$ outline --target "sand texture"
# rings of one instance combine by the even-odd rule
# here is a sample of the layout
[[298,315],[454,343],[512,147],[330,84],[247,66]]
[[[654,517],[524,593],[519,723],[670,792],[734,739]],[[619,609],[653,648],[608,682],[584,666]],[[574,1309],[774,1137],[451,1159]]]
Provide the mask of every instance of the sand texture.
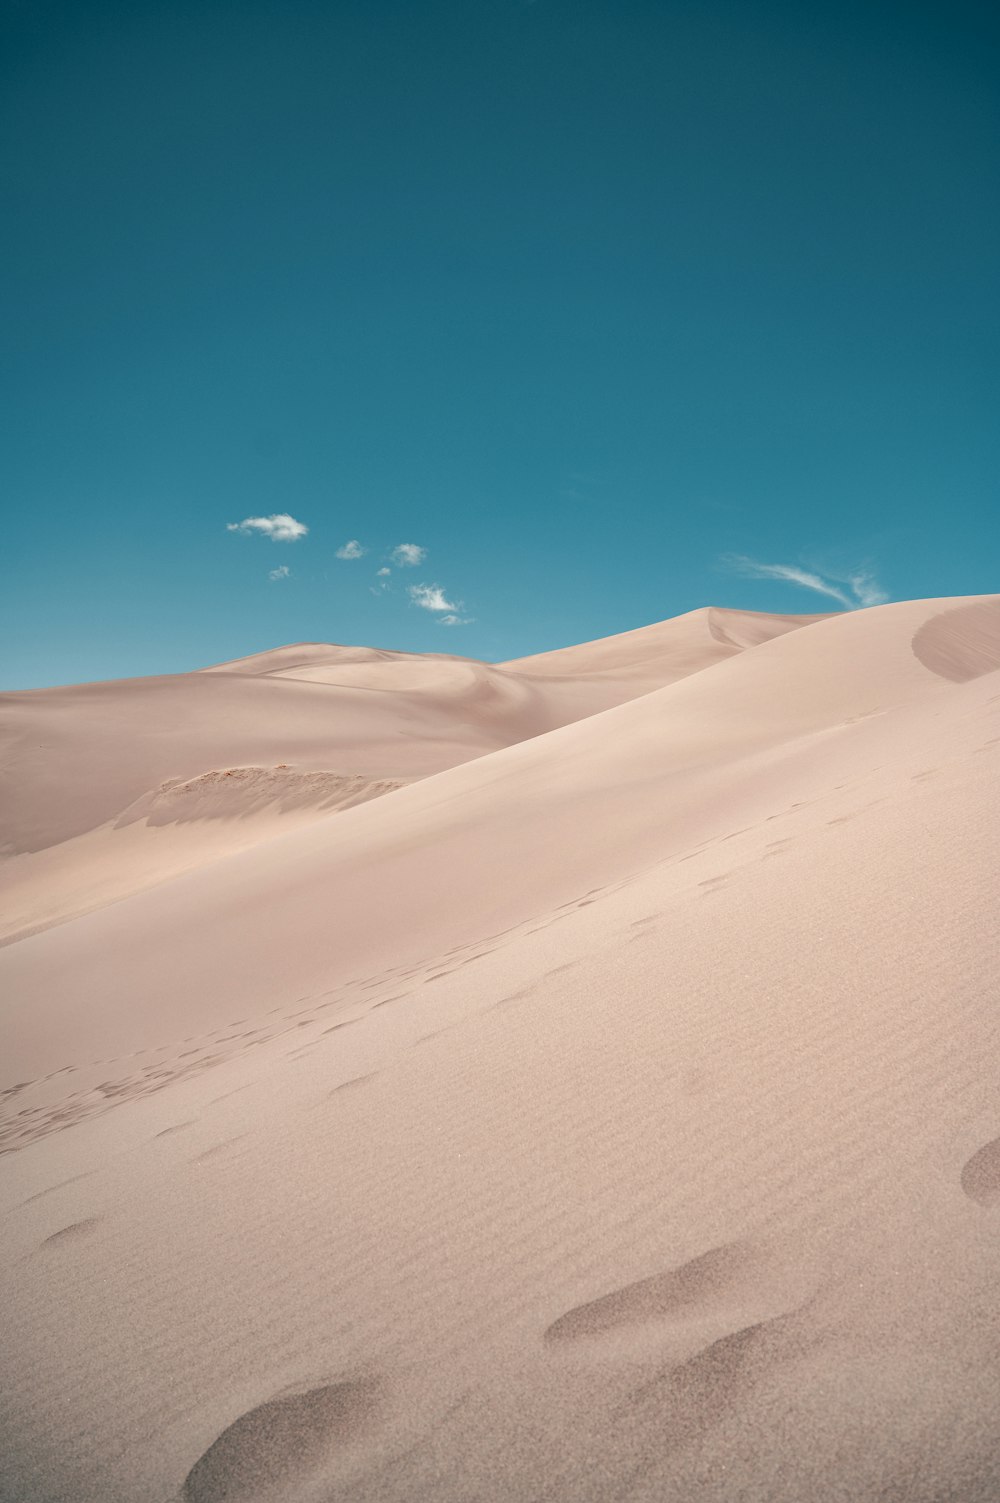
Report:
[[710,610],[507,665],[303,643],[192,674],[1,696],[0,1185],[0,1498],[5,1503],[451,1503],[995,1503],[1000,1494],[1000,596],[907,602],[820,618]]

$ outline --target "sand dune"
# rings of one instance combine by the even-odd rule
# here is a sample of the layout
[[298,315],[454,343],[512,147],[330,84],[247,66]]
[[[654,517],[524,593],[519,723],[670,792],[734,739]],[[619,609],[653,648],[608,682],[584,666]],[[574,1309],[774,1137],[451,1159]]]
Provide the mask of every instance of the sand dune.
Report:
[[76,837],[5,861],[0,868],[0,945],[113,902],[312,821],[332,811],[346,809],[404,786],[398,781],[319,771],[303,772],[280,763],[274,767],[239,767],[213,770],[191,779],[170,779],[127,806],[114,820]]
[[569,649],[566,670],[550,676],[561,654],[545,654],[537,681],[529,658],[516,670],[457,657],[307,643],[284,647],[190,674],[0,696],[0,756],[5,769],[0,833],[1,944],[104,905],[358,801],[328,797],[325,789],[363,779],[366,798],[579,719],[708,666],[722,657],[817,619],[704,610],[631,633],[624,639]]
[[[555,678],[578,676],[589,681],[607,679],[613,683],[642,685],[642,692],[649,692],[801,626],[827,619],[826,615],[786,616],[708,608],[622,634],[505,663],[504,668],[534,677]],[[622,693],[615,703],[634,696]]]
[[[996,1053],[1000,596],[897,604],[828,618],[764,618],[712,611],[500,668],[318,645],[285,649],[178,679],[52,692],[53,745],[31,785],[21,838],[65,833],[38,858],[66,859],[79,838],[163,839],[268,821],[266,836],[135,882],[103,905],[0,950],[6,1041],[0,1198],[9,1371],[3,1499],[21,1500],[492,1500],[983,1500],[1000,1494],[996,1420],[1000,1173]],[[334,694],[339,725],[354,716],[356,763],[320,765],[317,697]],[[83,745],[105,783],[51,813],[45,801]],[[144,728],[139,768],[118,770],[106,722],[127,703]],[[281,770],[274,724],[253,730],[263,704],[285,706],[311,756]],[[214,692],[260,755],[211,757]],[[197,766],[161,744],[184,696]],[[390,768],[392,713],[427,737]],[[48,714],[42,696],[17,696],[16,718]],[[360,803],[374,778],[402,784]]]

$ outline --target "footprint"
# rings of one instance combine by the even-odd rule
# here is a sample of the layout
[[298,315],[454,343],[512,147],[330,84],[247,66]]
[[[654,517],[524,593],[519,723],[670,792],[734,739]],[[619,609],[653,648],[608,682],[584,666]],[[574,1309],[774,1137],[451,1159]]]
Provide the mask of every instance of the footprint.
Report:
[[1000,1137],[980,1148],[966,1163],[961,1173],[961,1185],[967,1195],[981,1205],[990,1208],[1000,1206]]
[[727,884],[729,879],[728,874],[722,874],[705,880],[698,883],[699,888],[707,892],[719,890]]
[[245,1138],[247,1134],[240,1134],[235,1137],[216,1144],[197,1155],[190,1162],[195,1163],[201,1163],[211,1159],[225,1152],[229,1147]]
[[[10,1096],[13,1096],[27,1089],[36,1082],[32,1080],[20,1082],[13,1085],[0,1091],[0,1099],[4,1099]],[[45,1076],[44,1081],[52,1077]]]
[[510,1005],[516,1004],[534,994],[537,990],[537,982],[512,993],[489,1005],[484,1011],[489,1012],[500,1010]]
[[174,1125],[162,1130],[154,1135],[157,1139],[180,1132],[194,1125],[194,1119]]
[[726,1417],[740,1397],[752,1389],[768,1369],[779,1364],[785,1341],[785,1328],[792,1316],[786,1315],[743,1327],[718,1340],[677,1367],[660,1374],[635,1395],[640,1408],[648,1408],[651,1402],[665,1417],[658,1439],[664,1448],[675,1449],[691,1443]]
[[546,1330],[544,1340],[553,1344],[599,1335],[623,1327],[708,1314],[733,1299],[759,1295],[762,1285],[762,1264],[759,1255],[744,1243],[730,1243],[716,1247],[677,1268],[627,1286],[566,1312]]
[[454,1030],[457,1025],[451,1024],[438,1029],[420,1037],[414,1041],[413,1047],[416,1047]]
[[184,1503],[255,1503],[286,1498],[323,1472],[343,1449],[364,1434],[376,1416],[383,1396],[383,1385],[376,1379],[355,1379],[296,1393],[283,1393],[243,1415],[221,1433],[187,1475],[183,1490]]
[[18,1209],[53,1193],[62,1188],[75,1183],[84,1178],[92,1176],[97,1171],[85,1171],[85,1172],[37,1192],[18,1204],[14,1209]]
[[341,1092],[357,1086],[374,1078],[380,1072],[374,1071],[348,1080],[331,1089],[327,1096],[331,1097]]
[[71,1224],[59,1230],[45,1238],[41,1246],[50,1246],[76,1240],[81,1237],[89,1235],[98,1224],[100,1217],[90,1217]]
[[213,1099],[209,1104],[215,1104],[229,1098],[234,1095],[249,1089],[251,1082],[237,1087]]

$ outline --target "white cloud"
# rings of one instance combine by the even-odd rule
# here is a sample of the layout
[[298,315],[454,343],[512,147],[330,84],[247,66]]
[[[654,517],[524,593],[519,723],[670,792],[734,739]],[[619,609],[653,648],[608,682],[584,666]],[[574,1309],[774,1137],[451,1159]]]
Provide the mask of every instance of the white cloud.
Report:
[[392,562],[399,567],[408,567],[417,566],[427,558],[427,548],[411,543],[402,543],[394,548],[390,555]]
[[281,565],[269,571],[268,577],[272,582],[289,578],[291,574],[290,568],[286,565]]
[[889,598],[878,584],[870,570],[860,569],[845,575],[825,575],[793,565],[762,563],[742,555],[727,555],[722,562],[729,568],[745,577],[761,579],[775,579],[794,584],[838,601],[841,605],[850,610],[884,603]]
[[472,623],[475,618],[463,618],[453,612],[439,618],[439,624],[449,627],[459,626]]
[[408,592],[414,604],[430,611],[456,613],[460,608],[460,604],[449,602],[440,586],[422,584],[408,587]]
[[288,542],[295,541],[307,534],[309,528],[285,512],[265,517],[249,517],[238,523],[227,524],[227,531],[250,533],[256,532],[269,537],[275,542]]
[[382,567],[377,570],[377,577],[384,578],[391,575],[391,569],[388,567]]
[[360,559],[367,551],[356,538],[344,544],[342,547],[336,550],[336,558],[344,560],[353,560]]

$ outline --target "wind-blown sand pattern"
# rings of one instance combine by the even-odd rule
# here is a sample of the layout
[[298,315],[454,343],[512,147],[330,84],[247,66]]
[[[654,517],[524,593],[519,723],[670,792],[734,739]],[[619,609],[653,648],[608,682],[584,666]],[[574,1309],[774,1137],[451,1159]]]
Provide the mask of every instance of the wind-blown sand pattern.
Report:
[[5,1503],[265,1503],[675,1500],[679,1503],[993,1503],[1000,1494],[1000,977],[997,782],[1000,759],[1000,596],[899,603],[825,618],[709,611],[505,666],[306,643],[190,675],[3,696],[4,1054],[0,1076],[0,1306],[3,1310],[0,1493]]

